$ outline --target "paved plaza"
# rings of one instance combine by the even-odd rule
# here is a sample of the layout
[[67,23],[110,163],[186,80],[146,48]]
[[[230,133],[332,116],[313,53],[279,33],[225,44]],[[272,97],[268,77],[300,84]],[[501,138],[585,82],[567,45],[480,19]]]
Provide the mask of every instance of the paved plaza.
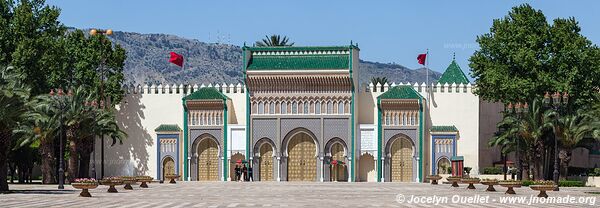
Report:
[[[134,190],[124,190],[121,185],[118,189],[119,193],[107,193],[107,187],[102,186],[90,191],[92,198],[78,197],[79,191],[66,184],[64,191],[56,191],[56,185],[11,185],[12,194],[0,194],[0,207],[132,207],[136,208],[149,207],[305,207],[464,207],[523,207],[527,206],[532,195],[536,198],[537,193],[526,187],[516,189],[517,195],[504,195],[505,188],[497,187],[498,192],[485,192],[484,185],[476,185],[477,190],[467,190],[465,184],[458,188],[452,188],[447,184],[441,184],[436,186],[420,183],[345,183],[341,182],[331,183],[305,182],[256,182],[252,183],[230,182],[180,182],[176,184],[162,184],[154,183],[150,184],[150,188],[144,189],[134,186]],[[560,192],[548,192],[549,197],[563,197],[555,200],[565,200],[568,195],[576,204],[531,202],[533,206],[544,207],[598,207],[600,203],[600,195],[584,192],[600,192],[600,188],[585,187],[587,188],[562,188]],[[501,203],[502,197],[508,197],[516,199],[523,198],[523,202],[509,202]],[[408,203],[416,198],[423,202],[417,203]],[[577,200],[587,200],[583,203],[576,202]],[[462,200],[467,203],[453,203]]]

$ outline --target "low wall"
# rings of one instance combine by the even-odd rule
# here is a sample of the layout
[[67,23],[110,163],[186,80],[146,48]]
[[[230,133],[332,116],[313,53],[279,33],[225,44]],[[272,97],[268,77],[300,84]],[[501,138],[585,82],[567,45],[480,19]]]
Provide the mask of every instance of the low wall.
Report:
[[[482,179],[491,179],[504,180],[504,176],[502,175],[477,175],[471,174],[470,177],[476,177]],[[447,182],[447,177],[452,176],[449,174],[439,174],[444,178],[440,181],[445,182]],[[507,179],[511,179],[511,176],[509,175],[507,175]]]
[[568,179],[573,180],[579,180],[584,182],[585,184],[585,186],[598,187],[600,187],[600,176],[595,176],[591,177],[585,176],[575,176],[571,177],[568,177]]

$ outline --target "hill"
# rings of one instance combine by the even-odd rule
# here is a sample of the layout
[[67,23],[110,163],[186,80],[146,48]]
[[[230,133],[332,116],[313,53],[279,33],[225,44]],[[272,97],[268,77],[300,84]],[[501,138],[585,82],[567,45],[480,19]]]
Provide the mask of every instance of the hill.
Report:
[[[162,83],[172,84],[177,83],[235,83],[243,81],[241,53],[241,47],[227,44],[207,43],[192,39],[188,39],[166,34],[142,34],[130,32],[123,32],[115,31],[111,38],[115,44],[119,44],[127,50],[127,57],[124,71],[127,84]],[[413,70],[398,64],[380,63],[360,60],[361,73],[359,78],[361,83],[368,83],[371,77],[387,77],[390,82],[425,82],[425,68]],[[170,50],[186,56],[184,70],[168,62]],[[435,81],[440,77],[440,73],[431,71],[430,76],[431,81]]]

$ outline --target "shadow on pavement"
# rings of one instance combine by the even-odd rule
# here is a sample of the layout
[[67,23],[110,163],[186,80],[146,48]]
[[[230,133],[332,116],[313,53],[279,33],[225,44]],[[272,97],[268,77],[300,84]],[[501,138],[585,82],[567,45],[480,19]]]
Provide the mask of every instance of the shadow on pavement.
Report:
[[7,192],[0,192],[0,194],[72,194],[78,191],[76,190],[53,190],[47,189],[49,190],[40,189],[42,190],[11,190]]

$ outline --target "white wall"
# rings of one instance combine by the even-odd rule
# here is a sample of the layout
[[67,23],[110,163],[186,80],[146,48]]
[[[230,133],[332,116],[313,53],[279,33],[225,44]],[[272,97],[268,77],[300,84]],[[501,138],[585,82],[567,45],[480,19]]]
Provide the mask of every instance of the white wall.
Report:
[[[123,144],[109,147],[109,141],[106,141],[106,172],[105,176],[134,175],[155,175],[157,170],[156,151],[156,134],[153,130],[161,124],[178,124],[183,130],[183,106],[181,100],[183,96],[183,85],[168,88],[161,86],[139,87],[135,90],[131,89],[119,106],[117,119],[122,128],[128,133],[129,137]],[[473,168],[472,172],[478,173],[479,123],[479,98],[473,94],[471,85],[462,87],[459,92],[455,92],[456,87],[449,93],[446,87],[443,93],[437,85],[437,92],[433,93],[431,107],[431,119],[429,125],[455,125],[460,133],[457,150],[458,154],[465,157],[465,165]],[[195,85],[189,88],[216,87],[232,100],[228,102],[229,116],[228,122],[230,127],[239,127],[238,130],[246,125],[246,101],[245,86],[241,84],[218,85]],[[367,85],[361,85],[357,94],[358,108],[358,123],[367,125],[376,126],[377,114],[376,97],[382,94],[377,86],[373,86],[366,92]],[[229,143],[240,149],[241,142],[237,141],[242,133],[229,131],[229,138],[236,140]],[[97,172],[100,172],[99,161],[99,150],[96,154],[97,160]],[[427,129],[425,135],[427,148],[430,138]],[[418,90],[418,84],[408,84]],[[428,155],[424,158],[427,164],[430,159]],[[390,86],[384,86],[385,90],[397,85]],[[420,92],[423,97],[428,97],[424,92]],[[463,91],[463,87],[467,87],[467,92]],[[420,89],[425,89],[424,84]],[[245,145],[245,138],[242,143]],[[140,93],[143,89],[144,93]]]
[[[452,87],[452,92],[448,92],[448,88],[438,85],[436,91],[432,94],[430,107],[431,126],[438,126],[455,125],[459,132],[459,136],[457,140],[457,156],[464,156],[464,167],[472,167],[471,173],[479,173],[479,127],[479,98],[471,92],[472,89],[470,85],[466,86],[468,91],[465,93],[464,88],[459,88],[459,92],[456,92],[456,86]],[[443,87],[445,92],[440,92]],[[425,97],[426,93],[420,93]],[[428,141],[431,139],[428,136]]]
[[[472,172],[477,174],[479,167],[478,163],[479,157],[478,149],[479,145],[479,98],[473,94],[471,85],[449,86],[434,85],[437,92],[433,92],[431,97],[430,110],[427,114],[427,128],[424,133],[424,146],[427,151],[423,159],[425,164],[428,164],[424,171],[427,174],[431,169],[431,153],[429,127],[433,125],[455,125],[459,131],[459,136],[457,144],[457,155],[465,157],[464,166],[473,168]],[[360,86],[359,100],[358,101],[361,107],[359,114],[359,120],[360,124],[368,124],[377,125],[377,97],[393,87],[401,85],[411,86],[426,99],[428,97],[425,91],[425,84],[408,83],[392,84],[385,83],[383,93],[379,84],[376,86],[364,84]],[[452,88],[452,92],[448,92],[448,87]],[[455,92],[458,86],[460,92]],[[418,89],[422,89],[420,93]]]
[[[105,176],[138,175],[146,175],[155,176],[157,171],[157,148],[156,150],[157,135],[154,129],[163,124],[177,124],[183,131],[183,109],[182,98],[187,95],[183,93],[183,85],[169,85],[173,87],[160,85],[158,86],[139,86],[128,89],[128,93],[124,96],[123,100],[117,107],[117,120],[121,128],[128,134],[128,138],[123,141],[123,145],[117,144],[111,148],[108,137],[105,141]],[[196,89],[204,87],[214,87],[223,90],[224,94],[230,98],[233,106],[233,111],[230,105],[229,123],[235,125],[245,125],[245,93],[242,93],[245,86],[238,84],[235,85],[231,84],[224,87],[221,85],[202,85],[200,86],[196,85],[188,87],[188,93],[192,88]],[[100,175],[100,144],[96,144],[96,171],[99,178]],[[186,161],[183,157],[183,134],[180,135],[180,162]],[[180,171],[183,171],[183,164],[179,164]]]

